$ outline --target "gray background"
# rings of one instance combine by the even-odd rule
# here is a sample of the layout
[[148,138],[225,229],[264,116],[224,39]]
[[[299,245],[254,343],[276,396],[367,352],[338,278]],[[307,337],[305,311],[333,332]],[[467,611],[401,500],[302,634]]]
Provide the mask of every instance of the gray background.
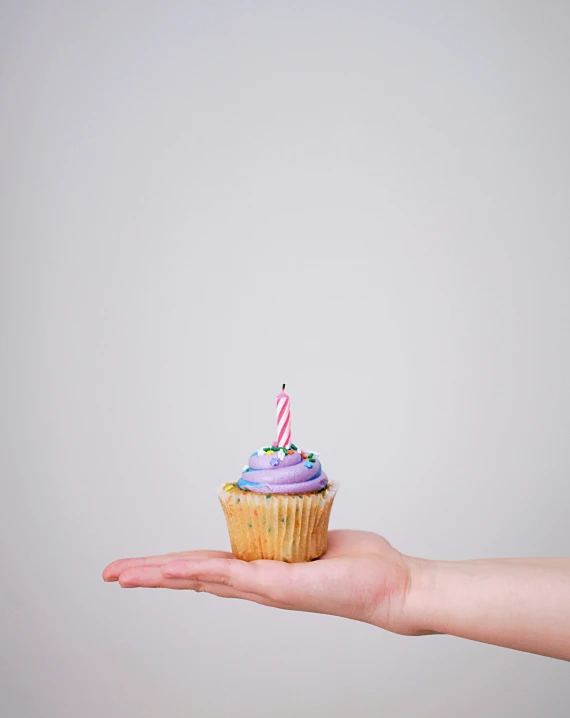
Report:
[[570,709],[568,664],[446,637],[403,638],[348,620],[276,610],[187,592],[127,591],[102,583],[99,572],[113,558],[189,548],[228,548],[226,530],[214,487],[235,478],[251,450],[274,438],[274,397],[284,380],[291,392],[294,441],[321,452],[326,472],[341,483],[331,526],[377,530],[404,552],[434,558],[569,555],[570,444],[569,5],[564,2],[14,2],[1,3],[1,319],[2,635],[1,714],[11,718],[347,716],[567,716]]

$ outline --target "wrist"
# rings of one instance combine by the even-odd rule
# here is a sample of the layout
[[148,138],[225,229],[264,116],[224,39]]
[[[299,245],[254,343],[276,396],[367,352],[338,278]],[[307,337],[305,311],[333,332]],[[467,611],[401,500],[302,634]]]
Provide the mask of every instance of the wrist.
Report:
[[438,596],[438,576],[441,572],[440,562],[421,558],[404,556],[409,574],[409,579],[404,598],[402,611],[404,623],[408,630],[409,635],[426,635],[444,632],[437,619],[438,612],[436,608],[442,596]]
[[401,615],[398,632],[410,635],[445,634],[554,657],[570,660],[570,559],[483,559],[460,561],[434,561],[403,556],[408,572],[407,586],[403,595]]

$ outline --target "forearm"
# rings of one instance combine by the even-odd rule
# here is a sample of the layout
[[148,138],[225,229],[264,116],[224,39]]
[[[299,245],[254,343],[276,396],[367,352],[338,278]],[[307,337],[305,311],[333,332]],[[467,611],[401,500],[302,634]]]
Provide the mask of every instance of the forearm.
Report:
[[417,633],[442,633],[549,656],[570,660],[570,559],[503,559],[445,562],[411,559],[411,583],[406,603],[406,611]]

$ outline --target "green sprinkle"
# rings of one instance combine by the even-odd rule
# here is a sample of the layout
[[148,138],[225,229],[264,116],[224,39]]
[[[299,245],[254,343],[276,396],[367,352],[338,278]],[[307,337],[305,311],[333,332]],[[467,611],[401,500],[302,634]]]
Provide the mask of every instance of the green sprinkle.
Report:
[[236,503],[240,503],[241,499],[239,497],[236,499]]
[[292,542],[292,546],[294,546],[296,542],[294,539]]
[[264,451],[266,452],[270,450],[272,448],[270,447],[264,447],[263,450]]
[[265,495],[265,498],[268,499],[272,497],[272,496],[271,492],[270,494]]
[[297,495],[297,498],[303,498],[303,496],[301,495]]
[[248,523],[248,527],[251,528],[252,528],[252,523]]
[[243,491],[248,492],[250,491],[250,489],[246,487],[243,487]]
[[269,533],[271,532],[272,528],[270,525],[268,528],[268,533]]
[[314,460],[313,457],[314,455],[312,451],[311,453],[309,453],[308,457],[310,460]]
[[326,485],[316,493],[324,493],[326,491],[327,487],[327,485]]
[[290,444],[291,449],[296,450],[297,450],[297,446],[293,444]]

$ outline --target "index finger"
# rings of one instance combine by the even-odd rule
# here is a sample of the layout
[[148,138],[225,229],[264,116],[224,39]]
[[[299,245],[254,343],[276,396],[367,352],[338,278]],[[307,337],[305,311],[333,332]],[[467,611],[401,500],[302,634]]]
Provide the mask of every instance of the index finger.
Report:
[[240,592],[263,597],[269,600],[275,605],[286,599],[294,588],[300,571],[300,564],[293,564],[272,560],[259,560],[248,562],[231,557],[233,560],[224,560],[219,557],[201,557],[194,555],[186,558],[176,557],[161,566],[162,575],[168,579],[180,579],[196,581],[203,583],[228,586]]
[[210,550],[196,550],[190,551],[172,553],[161,555],[120,559],[109,564],[103,571],[102,576],[104,581],[108,582],[117,581],[121,573],[128,569],[141,567],[160,566],[171,561],[180,559],[184,560],[193,559],[217,558],[218,559],[234,559],[233,554],[229,552]]

